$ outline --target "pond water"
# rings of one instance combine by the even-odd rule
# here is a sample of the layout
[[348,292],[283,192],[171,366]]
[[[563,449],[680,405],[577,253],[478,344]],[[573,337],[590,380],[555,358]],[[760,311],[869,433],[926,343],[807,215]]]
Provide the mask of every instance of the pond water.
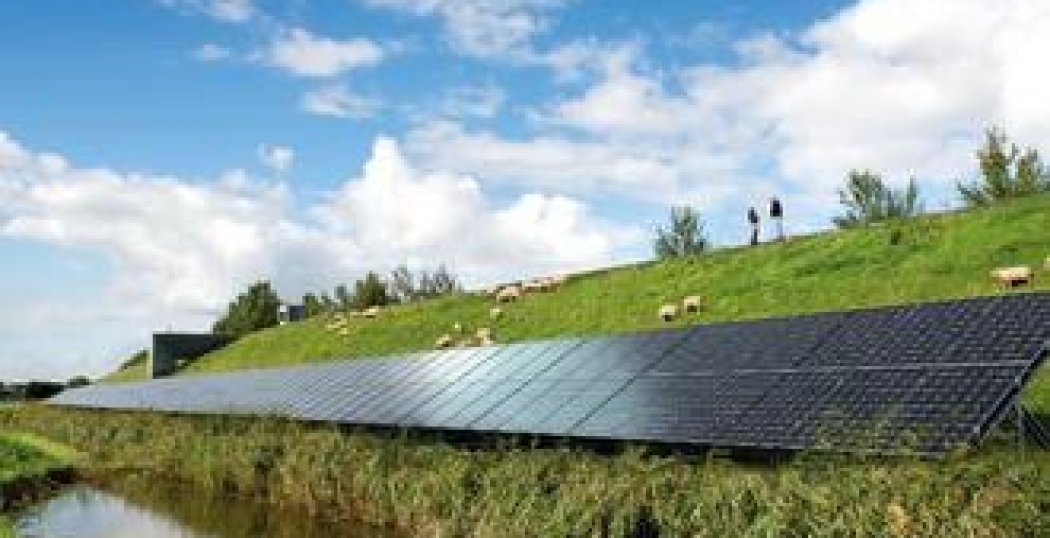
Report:
[[76,486],[65,490],[56,497],[30,508],[14,519],[19,536],[30,538],[251,538],[391,537],[396,536],[391,530],[349,520],[337,523],[312,519],[298,512],[277,511],[260,503],[238,498],[220,498],[187,488],[158,486],[155,481],[147,482],[122,481],[122,483],[104,486]]

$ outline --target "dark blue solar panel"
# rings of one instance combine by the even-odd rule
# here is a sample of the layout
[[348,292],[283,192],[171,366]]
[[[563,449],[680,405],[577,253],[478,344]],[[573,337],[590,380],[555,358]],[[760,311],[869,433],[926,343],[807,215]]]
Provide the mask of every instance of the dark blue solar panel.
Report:
[[64,392],[50,401],[54,404],[109,409],[143,409],[187,413],[279,414],[310,420],[411,427],[694,443],[715,446],[801,449],[819,447],[859,451],[941,453],[978,440],[1015,397],[1038,364],[1050,338],[1050,292],[699,326],[648,333],[514,344],[506,346],[418,353],[405,356],[123,384],[99,385]]

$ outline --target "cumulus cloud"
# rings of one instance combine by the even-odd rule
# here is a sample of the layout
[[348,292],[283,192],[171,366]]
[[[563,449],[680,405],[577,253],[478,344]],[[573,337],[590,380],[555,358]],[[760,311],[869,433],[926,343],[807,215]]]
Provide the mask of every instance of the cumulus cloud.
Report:
[[986,126],[1000,125],[1022,142],[1044,147],[1050,144],[1050,106],[1041,96],[1050,91],[1050,76],[1031,55],[1050,47],[1050,4],[1032,0],[991,3],[980,0],[930,0],[919,5],[907,0],[864,0],[792,36],[757,35],[735,43],[738,59],[728,64],[701,62],[673,70],[652,69],[638,43],[605,49],[597,42],[570,42],[547,57],[569,77],[587,65],[589,83],[537,111],[538,130],[530,136],[511,139],[496,133],[445,121],[420,124],[406,138],[412,157],[441,168],[571,193],[614,193],[627,199],[742,207],[754,199],[777,193],[787,196],[793,207],[805,207],[808,228],[824,225],[835,210],[834,193],[850,168],[870,168],[882,172],[890,182],[904,182],[914,174],[938,197],[951,196],[951,182],[973,172],[973,153]]
[[308,92],[300,99],[300,106],[302,110],[310,114],[340,118],[348,118],[361,119],[373,117],[382,108],[382,104],[379,100],[354,93],[342,85],[329,85]]
[[441,19],[447,37],[454,48],[466,54],[482,57],[529,54],[531,38],[549,28],[549,12],[571,3],[573,0],[365,0],[365,3],[373,6],[394,9],[421,16],[435,16]]
[[450,260],[474,282],[545,270],[576,268],[609,260],[613,248],[632,232],[594,219],[585,205],[568,197],[527,194],[505,208],[494,208],[483,194],[478,182],[469,176],[436,172],[422,172],[409,163],[395,140],[381,137],[375,144],[361,177],[347,183],[328,205],[320,209],[325,221],[335,229],[354,230],[363,250],[382,259],[402,259],[439,260],[451,255],[456,259]]
[[279,174],[288,171],[294,163],[295,153],[293,149],[285,146],[277,145],[268,145],[264,144],[259,146],[257,153],[260,160],[266,167]]
[[317,36],[302,28],[293,28],[282,33],[272,44],[266,56],[266,62],[296,76],[322,78],[333,77],[351,70],[378,64],[384,57],[384,51],[379,45],[368,39],[358,37],[345,40],[339,40],[321,36]]
[[[73,166],[57,155],[31,151],[0,131],[0,236],[101,254],[115,270],[103,296],[91,301],[93,315],[78,317],[77,330],[91,332],[105,322],[110,339],[97,349],[124,349],[147,332],[174,322],[176,328],[204,329],[231,296],[256,279],[269,278],[291,299],[308,290],[324,289],[370,269],[386,270],[402,262],[426,267],[442,261],[451,265],[472,285],[527,274],[607,264],[615,247],[633,238],[632,231],[598,220],[581,201],[558,195],[524,194],[504,204],[493,204],[476,180],[465,175],[420,170],[406,158],[395,140],[378,138],[363,171],[321,202],[302,208],[287,185],[258,181],[238,170],[211,181],[195,181]],[[59,309],[41,307],[36,316],[60,323]],[[0,361],[13,360],[7,343],[0,350]],[[59,376],[78,371],[67,363]]]

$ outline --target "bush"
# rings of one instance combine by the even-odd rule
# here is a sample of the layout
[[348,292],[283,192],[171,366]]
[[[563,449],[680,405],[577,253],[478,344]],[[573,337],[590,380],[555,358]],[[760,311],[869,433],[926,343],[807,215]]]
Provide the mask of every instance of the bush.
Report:
[[977,183],[969,185],[958,184],[957,187],[964,202],[971,207],[988,205],[1002,200],[1050,192],[1050,172],[1043,164],[1039,152],[1033,148],[1020,149],[1017,145],[1010,143],[1005,133],[998,129],[992,128],[987,131],[985,144],[977,153],[981,176]]
[[238,338],[255,331],[278,325],[278,312],[281,302],[268,281],[261,281],[252,285],[246,292],[239,295],[234,301],[229,304],[227,311],[213,326],[213,332]]
[[860,171],[854,170],[849,173],[845,188],[839,190],[840,203],[847,208],[845,215],[832,219],[839,228],[849,228],[888,220],[913,217],[922,212],[916,181],[913,177],[904,190],[896,190],[887,186],[880,175],[870,171]]

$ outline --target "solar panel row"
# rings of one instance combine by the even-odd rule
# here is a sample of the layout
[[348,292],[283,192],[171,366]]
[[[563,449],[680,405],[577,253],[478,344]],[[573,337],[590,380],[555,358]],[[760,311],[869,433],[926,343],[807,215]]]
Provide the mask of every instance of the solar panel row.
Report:
[[308,420],[360,424],[687,443],[716,446],[796,449],[822,447],[848,450],[942,452],[975,441],[994,422],[1040,360],[1050,338],[1050,293],[1036,293],[897,307],[707,325],[648,333],[580,339],[572,338],[481,348],[427,352],[386,359],[336,362],[319,365],[88,387],[65,392],[51,401],[57,405],[199,413],[281,414]]

